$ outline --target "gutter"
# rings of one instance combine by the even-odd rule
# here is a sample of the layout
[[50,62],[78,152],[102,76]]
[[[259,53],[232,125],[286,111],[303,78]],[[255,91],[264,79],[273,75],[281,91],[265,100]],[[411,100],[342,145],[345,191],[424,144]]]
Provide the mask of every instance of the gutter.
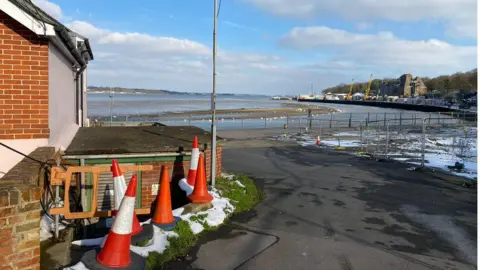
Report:
[[153,157],[161,157],[182,156],[188,156],[192,155],[189,153],[185,153],[172,152],[168,153],[161,153],[129,154],[114,154],[92,155],[63,155],[62,158],[65,159],[105,159],[124,158],[132,158]]
[[76,61],[74,57],[72,55],[65,47],[60,41],[58,37],[56,36],[49,36],[49,40],[61,51],[64,56],[70,60],[70,61],[75,63]]
[[85,61],[82,57],[79,51],[77,50],[75,42],[66,30],[66,28],[62,26],[55,26],[55,31],[59,32],[59,36],[62,40],[69,48],[71,54],[79,64],[80,64],[81,68],[86,67],[87,63]]

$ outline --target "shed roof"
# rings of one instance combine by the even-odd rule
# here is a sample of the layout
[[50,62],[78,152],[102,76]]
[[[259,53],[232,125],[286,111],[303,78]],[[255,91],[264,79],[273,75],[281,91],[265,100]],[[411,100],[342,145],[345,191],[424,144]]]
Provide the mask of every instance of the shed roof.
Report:
[[[204,149],[210,144],[211,134],[197,127],[185,126],[140,126],[136,127],[81,127],[65,152],[66,156],[105,155],[140,154],[165,153],[191,151],[194,136],[198,136],[199,146],[200,149]],[[217,136],[218,141],[223,140]]]

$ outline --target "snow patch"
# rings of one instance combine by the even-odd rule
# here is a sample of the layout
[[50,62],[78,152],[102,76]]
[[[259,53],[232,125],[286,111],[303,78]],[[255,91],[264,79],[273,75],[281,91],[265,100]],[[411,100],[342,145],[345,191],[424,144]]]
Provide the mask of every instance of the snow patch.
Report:
[[243,188],[245,188],[245,184],[244,186],[239,180],[237,180],[233,182],[235,183],[239,186]]
[[[223,198],[219,195],[217,190],[215,189],[209,192],[214,198],[212,202],[213,207],[204,211],[199,212],[194,214],[188,213],[180,216],[182,220],[186,220],[190,226],[192,232],[199,232],[203,231],[203,225],[197,222],[191,221],[191,218],[195,216],[207,216],[203,219],[210,227],[215,227],[223,223],[229,214],[233,213],[235,208],[230,202],[227,198]],[[202,227],[202,230],[199,228]]]
[[[43,241],[48,239],[52,237],[54,232],[55,232],[55,223],[53,219],[49,216],[47,215],[43,215],[40,224],[40,241]],[[65,229],[66,226],[61,223],[59,223],[59,231]]]
[[[193,214],[189,213],[183,214],[184,208],[178,208],[172,211],[174,216],[179,216],[188,223],[193,233],[197,234],[201,233],[204,229],[203,225],[196,221],[192,221],[191,218],[195,216],[206,216],[203,220],[205,223],[212,227],[218,226],[223,223],[226,218],[234,211],[235,207],[230,203],[229,199],[221,197],[216,189],[209,192],[214,198],[212,202],[213,207],[204,211]],[[134,252],[144,257],[148,256],[149,252],[155,252],[162,253],[169,245],[168,237],[180,237],[177,233],[170,231],[165,231],[153,225],[154,231],[154,237],[149,246],[141,247],[131,245],[130,249]],[[105,237],[79,240],[71,242],[73,245],[84,246],[100,246],[103,242]],[[87,269],[84,264],[81,262],[73,266],[65,269],[74,270],[83,270]],[[141,223],[142,224],[150,223],[151,219]]]
[[65,270],[90,270],[81,262],[80,262],[75,265],[71,266],[72,267],[62,268]]
[[104,237],[88,239],[77,240],[72,242],[72,245],[83,246],[100,246],[103,242],[106,236]]
[[221,177],[222,177],[228,180],[233,180],[235,176],[236,175],[225,173],[221,173]]
[[164,231],[159,228],[155,226],[153,226],[154,230],[154,236],[153,241],[150,246],[140,247],[131,245],[130,250],[144,257],[148,256],[149,252],[154,252],[163,253],[164,250],[168,247],[169,243],[168,238],[171,237],[178,237],[180,236],[176,233],[172,231]]
[[180,188],[184,191],[185,191],[187,196],[191,195],[191,194],[193,191],[194,187],[189,185],[186,178],[182,178],[178,183]]
[[193,221],[188,220],[187,222],[188,222],[193,233],[193,234],[197,234],[201,233],[204,229],[204,228],[200,223]]

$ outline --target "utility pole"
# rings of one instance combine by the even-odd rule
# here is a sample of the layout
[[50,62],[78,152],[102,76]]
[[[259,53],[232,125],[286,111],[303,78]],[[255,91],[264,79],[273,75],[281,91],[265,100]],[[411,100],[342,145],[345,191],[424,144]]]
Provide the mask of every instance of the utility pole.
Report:
[[211,102],[212,118],[211,132],[212,136],[211,141],[211,167],[210,171],[211,177],[211,186],[214,187],[215,185],[216,163],[216,64],[217,40],[216,36],[217,28],[217,15],[218,17],[217,8],[217,0],[214,0],[214,11],[213,16],[214,14],[213,38],[213,58],[212,56],[213,62],[213,81]]
[[110,92],[110,107],[109,105],[110,109],[109,107],[110,115],[110,127],[112,126],[113,118],[112,110],[113,106],[113,94],[114,96],[113,88]]

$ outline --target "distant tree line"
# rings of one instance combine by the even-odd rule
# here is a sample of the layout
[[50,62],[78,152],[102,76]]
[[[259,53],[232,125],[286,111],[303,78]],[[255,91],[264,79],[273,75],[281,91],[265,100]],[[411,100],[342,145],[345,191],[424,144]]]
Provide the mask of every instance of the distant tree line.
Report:
[[[477,89],[477,68],[467,72],[458,72],[452,75],[444,75],[433,78],[421,77],[429,92],[430,91],[436,90],[435,93],[444,96],[449,95],[454,90],[456,90],[468,92]],[[391,78],[386,78],[384,79],[376,79],[372,80],[371,90],[378,90],[381,83],[387,83],[400,84],[400,78],[393,79]],[[325,89],[321,92],[325,93],[329,92],[334,93],[348,93],[351,84],[343,84],[345,83]],[[364,93],[369,82],[360,82],[362,83],[355,82],[353,89],[353,93],[360,92]]]

